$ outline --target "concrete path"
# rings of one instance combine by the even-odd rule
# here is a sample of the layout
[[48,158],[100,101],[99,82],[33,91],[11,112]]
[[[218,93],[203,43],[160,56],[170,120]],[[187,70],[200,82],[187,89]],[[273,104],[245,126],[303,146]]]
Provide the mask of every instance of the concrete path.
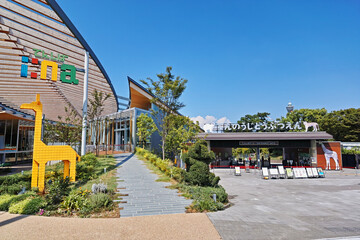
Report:
[[335,171],[326,172],[326,179],[275,179],[267,180],[261,179],[259,173],[254,172],[248,173],[242,172],[242,176],[235,176],[225,169],[220,170],[216,169],[215,174],[221,177],[220,184],[226,189],[233,206],[222,211],[207,214],[224,240],[234,239],[315,239],[341,237],[351,237],[360,235],[360,177],[355,170]]
[[192,201],[180,196],[177,190],[173,190],[165,187],[170,185],[170,183],[164,182],[157,182],[155,181],[159,176],[153,173],[145,166],[144,162],[138,159],[136,155],[128,154],[122,154],[118,155],[114,155],[121,167],[117,170],[118,177],[120,180],[118,184],[119,192],[122,194],[128,194],[128,196],[124,196],[122,201],[126,201],[126,203],[120,203],[119,207],[124,209],[119,211],[121,217],[153,215],[165,214],[184,213],[186,209],[184,208],[192,203]]
[[51,217],[32,216],[12,214],[0,212],[0,240],[28,240],[57,239],[61,240],[66,239],[88,240],[99,239],[141,239],[145,240],[149,239],[164,240],[170,239],[174,240],[193,239],[216,240],[221,239],[216,230],[206,215],[201,213],[161,215],[125,218],[101,219],[91,218],[93,219],[75,218]]

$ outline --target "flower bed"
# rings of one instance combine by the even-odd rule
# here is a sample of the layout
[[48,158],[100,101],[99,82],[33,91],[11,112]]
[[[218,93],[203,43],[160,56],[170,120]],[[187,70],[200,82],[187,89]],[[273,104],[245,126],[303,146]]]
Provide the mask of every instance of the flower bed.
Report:
[[[94,154],[88,154],[83,156],[80,163],[77,163],[77,171],[76,182],[72,183],[67,179],[63,179],[63,165],[62,163],[47,167],[46,178],[46,189],[45,194],[38,193],[35,189],[30,190],[31,172],[29,171],[9,176],[0,177],[0,211],[9,211],[10,213],[29,214],[34,214],[50,216],[64,216],[97,217],[105,215],[112,217],[118,215],[115,210],[115,205],[112,200],[118,197],[115,195],[116,185],[115,169],[116,165],[115,159],[111,157],[97,159]],[[101,184],[101,191],[91,191],[93,184]],[[106,173],[103,169],[106,168]]]

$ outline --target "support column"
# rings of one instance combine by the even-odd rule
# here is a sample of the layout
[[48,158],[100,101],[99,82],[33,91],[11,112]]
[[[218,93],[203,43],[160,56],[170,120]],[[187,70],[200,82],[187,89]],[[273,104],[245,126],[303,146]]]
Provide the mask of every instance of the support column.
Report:
[[317,151],[316,140],[311,140],[310,154],[311,160],[311,164],[313,167],[317,167]]
[[134,110],[133,123],[132,130],[133,146],[133,151],[135,151],[136,143],[136,122],[137,114],[137,110],[135,107]]

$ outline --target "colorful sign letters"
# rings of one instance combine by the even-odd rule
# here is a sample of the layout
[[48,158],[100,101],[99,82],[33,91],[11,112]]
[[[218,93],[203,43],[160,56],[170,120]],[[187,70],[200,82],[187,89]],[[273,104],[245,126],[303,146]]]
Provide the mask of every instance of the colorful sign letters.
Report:
[[[40,79],[47,80],[47,71],[50,66],[51,70],[51,81],[57,81],[58,77],[58,69],[60,65],[60,81],[64,83],[73,84],[78,85],[79,81],[76,77],[76,67],[72,65],[67,64],[63,64],[59,65],[55,61],[65,62],[64,61],[68,56],[60,54],[55,58],[52,53],[49,55],[38,49],[34,49],[34,57],[39,57],[50,60],[45,60],[39,61],[39,59],[35,58],[30,59],[29,57],[23,56],[22,57],[21,73],[21,77],[28,78],[28,66],[24,63],[30,63],[34,65],[40,65]],[[31,72],[30,77],[37,80],[38,75],[36,72]],[[42,55],[39,54],[41,51]],[[56,60],[54,61],[49,61],[51,60]]]

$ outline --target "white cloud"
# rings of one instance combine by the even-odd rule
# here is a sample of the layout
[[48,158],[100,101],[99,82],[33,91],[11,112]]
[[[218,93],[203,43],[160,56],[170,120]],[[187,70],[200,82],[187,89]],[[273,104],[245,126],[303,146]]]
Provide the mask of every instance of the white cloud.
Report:
[[217,124],[224,124],[231,123],[231,122],[227,117],[223,117],[216,121]]
[[201,116],[194,117],[190,118],[194,123],[199,122],[199,126],[202,128],[205,126],[203,125],[216,124],[214,123],[221,124],[228,123],[232,122],[226,117],[223,117],[219,119],[218,119],[213,116],[211,116],[207,115],[205,118]]

